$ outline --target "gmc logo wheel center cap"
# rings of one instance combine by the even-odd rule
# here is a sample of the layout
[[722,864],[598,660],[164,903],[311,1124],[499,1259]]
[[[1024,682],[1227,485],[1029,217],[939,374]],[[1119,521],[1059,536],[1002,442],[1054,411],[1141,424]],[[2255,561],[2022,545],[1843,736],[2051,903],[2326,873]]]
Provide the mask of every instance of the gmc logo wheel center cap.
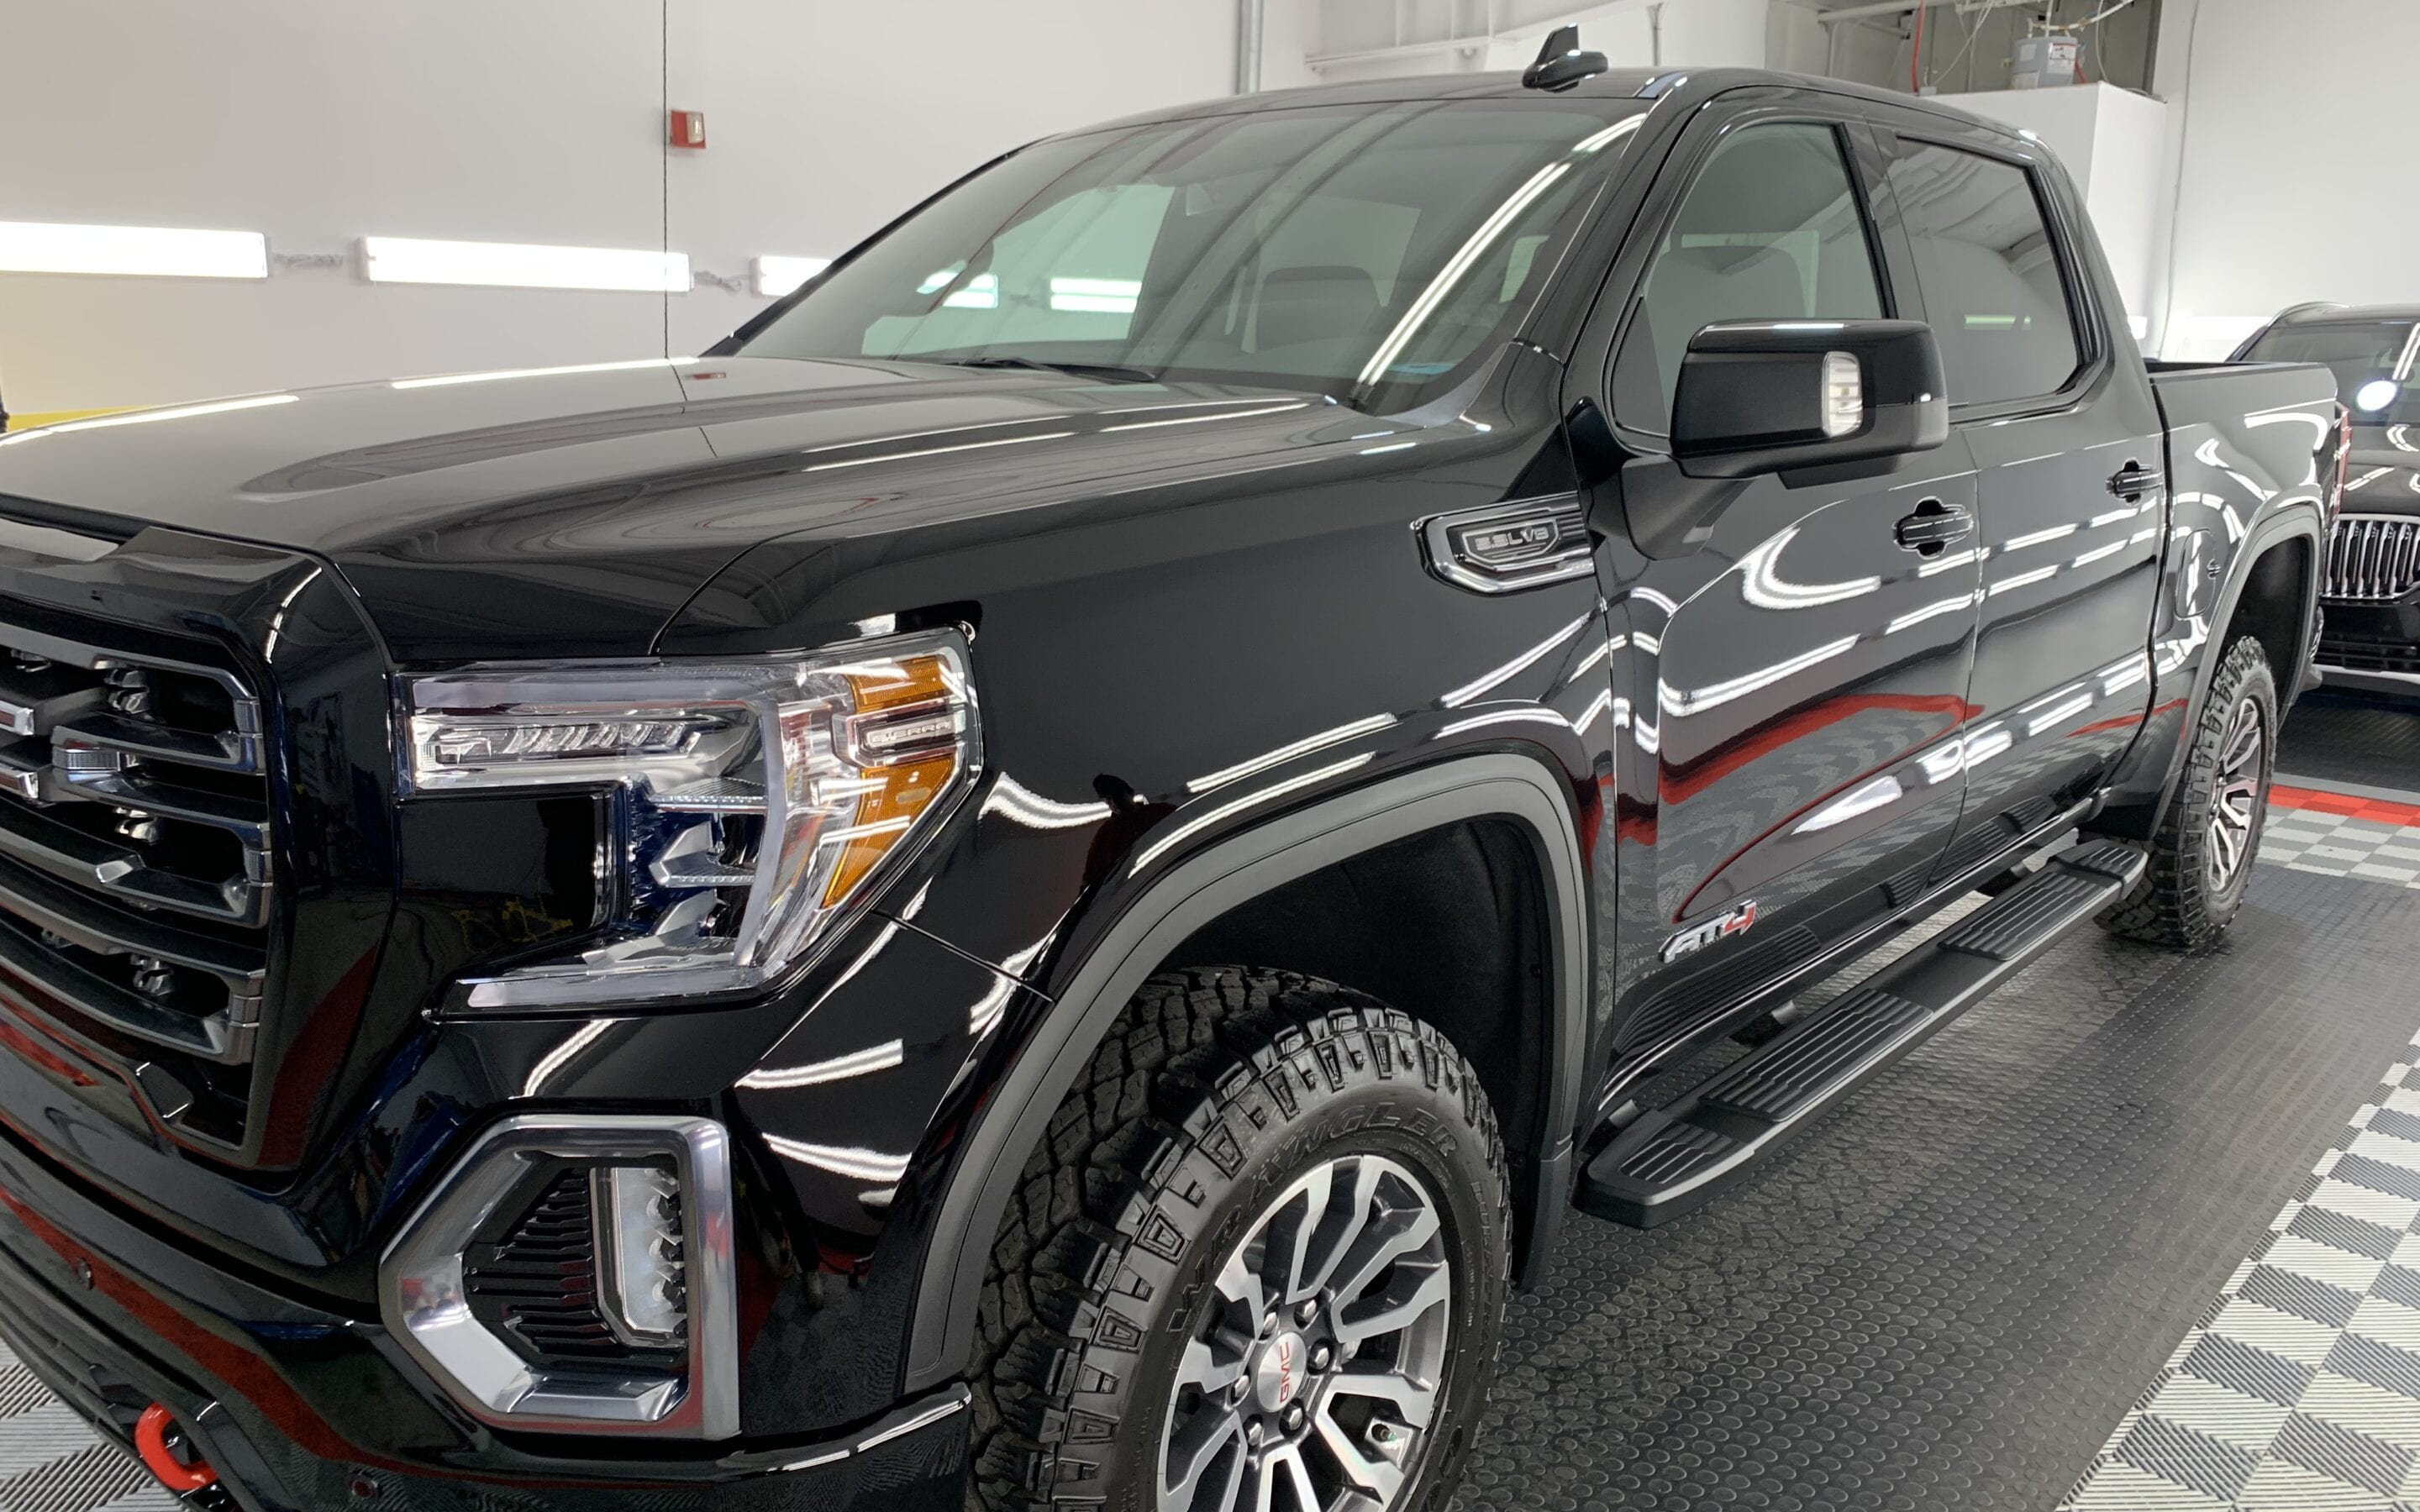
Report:
[[1300,1335],[1289,1332],[1277,1335],[1263,1348],[1253,1372],[1253,1390],[1263,1412],[1280,1411],[1299,1395],[1308,1372],[1308,1349]]

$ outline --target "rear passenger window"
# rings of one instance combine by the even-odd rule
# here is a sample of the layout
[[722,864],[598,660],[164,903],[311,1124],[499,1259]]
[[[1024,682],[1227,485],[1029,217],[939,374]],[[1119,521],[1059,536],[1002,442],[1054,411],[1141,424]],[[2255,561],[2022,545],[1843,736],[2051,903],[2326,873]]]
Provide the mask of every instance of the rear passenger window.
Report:
[[1666,431],[1681,363],[1690,340],[1707,325],[1736,320],[1877,318],[1882,313],[1880,282],[1864,216],[1833,127],[1816,124],[1773,124],[1745,128],[1724,139],[1702,167],[1657,249],[1617,361],[1614,378],[1617,409],[1632,426],[1658,433]]
[[1943,355],[1949,398],[1954,405],[1975,405],[2049,395],[2064,388],[2080,363],[2065,276],[2030,173],[2023,168],[1956,148],[1908,143],[1890,169],[1891,181],[1912,242],[1927,306]]

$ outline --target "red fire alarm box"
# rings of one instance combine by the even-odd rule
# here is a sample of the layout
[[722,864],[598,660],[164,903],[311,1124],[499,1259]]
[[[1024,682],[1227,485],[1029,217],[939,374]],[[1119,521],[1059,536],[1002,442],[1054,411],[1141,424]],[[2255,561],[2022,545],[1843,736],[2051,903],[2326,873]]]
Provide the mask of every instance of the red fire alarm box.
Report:
[[670,129],[669,139],[671,147],[691,149],[703,149],[706,147],[706,126],[704,113],[696,111],[672,110],[670,114]]

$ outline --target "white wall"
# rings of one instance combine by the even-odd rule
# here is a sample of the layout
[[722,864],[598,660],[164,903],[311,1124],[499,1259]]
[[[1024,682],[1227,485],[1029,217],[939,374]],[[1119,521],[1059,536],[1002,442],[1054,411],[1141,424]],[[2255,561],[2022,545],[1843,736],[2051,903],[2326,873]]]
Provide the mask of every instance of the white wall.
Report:
[[1616,68],[1764,66],[1770,0],[1614,0],[1577,7],[1569,0],[1307,0],[1313,13],[1309,34],[1314,58],[1354,60],[1322,62],[1317,76],[1334,82],[1446,72],[1525,69],[1553,28],[1567,23],[1579,24],[1585,48],[1604,53]]
[[[1523,0],[1508,0],[1506,15],[1519,20],[1500,32],[1486,66],[1493,68],[1526,68],[1556,25],[1579,23],[1583,47],[1605,53],[1615,67],[1763,67],[1766,60],[1767,0],[1662,0],[1658,18],[1652,18],[1644,0],[1627,0],[1580,10]],[[1652,35],[1659,18],[1661,37]]]
[[2061,160],[2082,193],[2128,315],[2137,320],[2136,332],[2147,337],[2152,316],[2164,303],[2165,273],[2158,227],[2167,209],[2164,163],[2169,111],[2165,104],[2142,94],[2099,84],[2065,88],[2009,90],[1942,97],[1942,101],[2034,133]]
[[[126,405],[411,372],[607,360],[692,349],[740,322],[764,301],[707,285],[678,296],[369,285],[349,266],[355,238],[374,233],[684,250],[699,270],[737,278],[758,253],[835,254],[954,175],[1035,135],[1232,89],[1233,0],[926,0],[914,8],[816,0],[414,0],[408,6],[277,0],[203,6],[185,0],[64,0],[9,6],[0,54],[0,219],[263,230],[274,255],[338,256],[343,267],[280,266],[265,283],[0,274],[0,393],[15,413]],[[664,148],[666,106],[706,111],[710,146],[699,155]]]
[[2250,325],[2292,303],[2317,299],[2352,303],[2420,300],[2420,201],[2396,191],[2397,145],[2410,113],[2412,59],[2420,53],[2420,7],[2406,0],[2298,0],[2289,8],[2266,0],[2169,0],[2156,78],[2178,112],[2181,172],[2177,183],[2172,321],[2164,350],[2173,357],[2223,356]]

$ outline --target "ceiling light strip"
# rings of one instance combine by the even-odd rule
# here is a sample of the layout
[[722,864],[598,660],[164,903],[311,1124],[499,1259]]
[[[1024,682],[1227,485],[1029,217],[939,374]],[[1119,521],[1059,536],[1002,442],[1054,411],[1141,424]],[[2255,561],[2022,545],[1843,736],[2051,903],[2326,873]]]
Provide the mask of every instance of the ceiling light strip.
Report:
[[0,221],[0,271],[134,276],[261,279],[269,276],[265,238],[259,232]]
[[684,293],[692,286],[688,255],[652,250],[444,240],[374,236],[360,239],[363,273],[372,282],[411,284]]

